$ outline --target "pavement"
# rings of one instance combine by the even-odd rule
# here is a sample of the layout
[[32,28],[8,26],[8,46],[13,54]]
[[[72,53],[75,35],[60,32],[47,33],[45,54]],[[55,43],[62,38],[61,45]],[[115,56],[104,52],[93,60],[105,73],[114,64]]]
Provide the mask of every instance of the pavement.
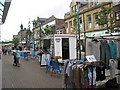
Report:
[[[40,67],[39,60],[37,59],[28,59],[30,60],[21,59],[21,65],[20,67],[16,67],[12,65],[13,63],[13,56],[11,55],[2,55],[2,83],[1,85],[1,81],[0,84],[1,86],[2,84],[2,88],[63,88],[63,79],[62,75],[63,77],[62,73],[59,78],[58,75],[55,75],[51,76],[51,72],[46,73],[46,67]],[[107,81],[108,80],[110,79],[109,75],[109,71],[106,71],[106,76],[109,76],[105,78],[107,79],[106,80],[95,83],[98,85],[96,86],[102,86],[103,88],[103,86]],[[119,81],[120,77],[120,74],[118,77],[118,75],[115,77],[119,78],[117,79],[118,83],[120,84],[120,80]],[[116,71],[116,74],[120,73],[120,71]]]
[[2,88],[62,88],[63,80],[62,82],[63,78],[62,80],[62,73],[59,78],[58,75],[55,75],[51,76],[51,72],[46,73],[46,68],[44,67],[40,67],[40,65],[38,59],[28,59],[30,60],[21,59],[21,65],[20,67],[16,67],[12,65],[13,63],[13,56],[11,55],[2,55]]

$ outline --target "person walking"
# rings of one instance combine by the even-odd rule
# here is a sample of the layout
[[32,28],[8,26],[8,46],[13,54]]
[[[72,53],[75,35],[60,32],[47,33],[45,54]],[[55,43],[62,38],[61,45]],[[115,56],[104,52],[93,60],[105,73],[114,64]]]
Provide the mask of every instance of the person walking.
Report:
[[42,59],[42,54],[44,54],[43,49],[44,48],[40,47],[40,54],[39,52],[40,59],[40,63]]
[[11,49],[12,48],[8,47],[8,55],[12,54],[11,53]]
[[20,61],[21,53],[19,49],[17,48],[15,52],[16,58],[16,66],[20,67]]

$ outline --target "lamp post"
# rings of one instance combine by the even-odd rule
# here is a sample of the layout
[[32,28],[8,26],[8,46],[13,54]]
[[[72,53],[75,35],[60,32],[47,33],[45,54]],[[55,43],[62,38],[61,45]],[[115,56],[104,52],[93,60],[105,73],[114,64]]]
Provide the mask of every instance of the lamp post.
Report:
[[34,35],[35,23],[35,19],[33,22],[33,40],[34,46],[33,45],[34,48],[34,52],[35,50],[35,42]]
[[79,40],[79,59],[81,59],[81,47],[80,34],[80,30],[79,17],[79,9],[78,2],[79,4],[78,0],[76,0],[77,5],[77,9],[78,21],[78,28]]
[[40,18],[38,16],[37,20],[39,24],[40,29],[39,32],[39,36],[40,40],[39,38],[39,45],[40,43],[39,49],[41,46],[41,25]]
[[30,51],[30,23],[31,25],[30,20],[29,18],[28,27],[28,48]]
[[21,40],[20,39],[21,43],[21,48],[22,46],[22,35],[23,25],[21,23],[20,27],[21,31],[20,29],[20,38]]

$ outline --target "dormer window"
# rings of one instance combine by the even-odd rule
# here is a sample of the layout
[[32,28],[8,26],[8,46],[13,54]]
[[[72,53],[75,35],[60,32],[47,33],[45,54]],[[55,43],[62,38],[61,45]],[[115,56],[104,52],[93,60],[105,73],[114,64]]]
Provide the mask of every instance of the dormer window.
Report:
[[95,4],[94,0],[92,0],[92,6],[96,5]]
[[96,0],[98,1],[95,3],[99,4],[100,2],[100,0]]
[[75,9],[74,11],[74,7],[72,7],[72,11],[74,14]]

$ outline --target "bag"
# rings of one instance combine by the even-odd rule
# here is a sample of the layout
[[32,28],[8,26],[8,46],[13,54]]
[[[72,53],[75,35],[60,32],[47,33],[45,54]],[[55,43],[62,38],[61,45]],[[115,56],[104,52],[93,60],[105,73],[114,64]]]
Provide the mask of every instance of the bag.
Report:
[[114,78],[109,80],[105,83],[105,87],[108,88],[119,88],[119,86],[116,80],[116,78]]
[[41,57],[43,53],[44,54],[42,50],[41,49],[39,54]]

